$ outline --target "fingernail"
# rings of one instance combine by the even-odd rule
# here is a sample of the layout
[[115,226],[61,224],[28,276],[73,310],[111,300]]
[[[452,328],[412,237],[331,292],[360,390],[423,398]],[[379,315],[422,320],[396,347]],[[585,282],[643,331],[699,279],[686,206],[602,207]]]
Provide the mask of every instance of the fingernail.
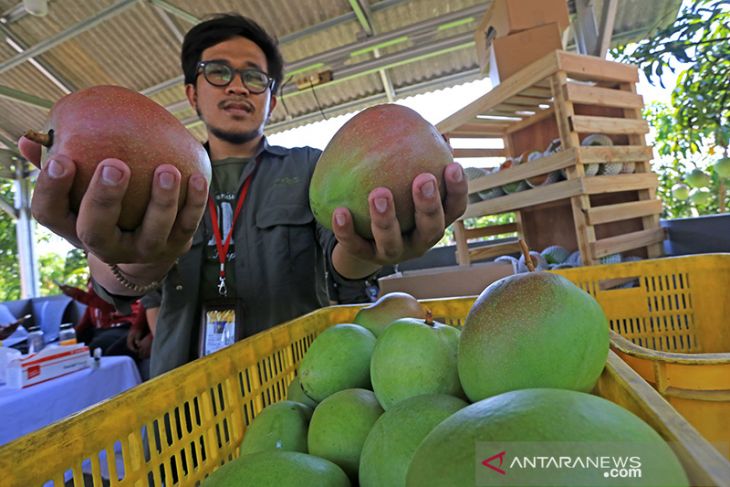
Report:
[[432,198],[435,192],[435,185],[433,181],[429,181],[421,186],[421,191],[423,195],[427,198]]
[[385,213],[387,209],[388,206],[388,202],[386,198],[375,198],[374,203],[376,210],[380,213]]
[[104,166],[102,170],[102,182],[107,185],[114,186],[118,184],[122,178],[123,174],[120,170],[112,166]]
[[65,173],[64,167],[60,163],[55,160],[50,160],[48,164],[47,170],[50,177],[54,178],[58,178],[62,177]]
[[463,170],[460,166],[456,166],[451,170],[452,174],[452,177],[453,181],[457,182],[461,182],[462,181],[464,176],[463,174]]
[[166,189],[170,189],[174,186],[175,178],[173,174],[166,171],[164,171],[159,173],[159,183],[161,188]]
[[337,225],[340,226],[344,226],[346,222],[346,219],[344,215],[340,212],[336,212],[335,215],[335,220]]
[[199,175],[196,175],[192,177],[191,183],[196,191],[204,191],[205,189],[206,181],[203,177]]

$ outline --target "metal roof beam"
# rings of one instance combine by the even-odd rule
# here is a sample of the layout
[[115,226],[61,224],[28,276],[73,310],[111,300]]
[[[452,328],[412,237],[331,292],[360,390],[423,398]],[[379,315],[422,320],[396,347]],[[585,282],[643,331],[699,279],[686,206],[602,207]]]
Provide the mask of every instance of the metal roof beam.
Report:
[[200,22],[200,19],[194,15],[176,6],[175,6],[164,0],[149,0],[151,4],[158,8],[183,20],[194,25]]
[[[67,94],[71,93],[75,88],[57,72],[51,67],[42,61],[31,57],[28,61],[45,77],[54,84],[62,91]],[[21,53],[27,50],[28,46],[5,25],[0,23],[0,30],[7,38],[7,42],[16,52]]]
[[[438,18],[418,23],[384,34],[376,36],[363,42],[358,42],[339,47],[313,56],[296,61],[286,66],[286,71],[291,72],[315,64],[347,55],[354,51],[375,47],[383,43],[422,31],[436,28],[441,25],[469,17],[481,15],[484,10],[484,5],[478,5],[448,14]],[[183,82],[185,78],[181,75],[140,91],[147,96],[152,96],[160,92],[173,87]],[[281,43],[291,42],[306,33],[310,34],[323,30],[326,22],[322,22],[316,29],[308,28],[280,39]],[[389,7],[402,2],[404,0],[385,0],[373,5],[369,8],[374,11]],[[338,17],[337,24],[347,20],[351,20],[356,17],[354,12]],[[327,24],[331,26],[336,24]]]
[[[301,30],[281,37],[278,41],[283,44],[297,40],[302,37],[318,33],[322,31],[349,21],[356,19],[356,12],[348,12],[340,16],[325,20]],[[371,5],[369,8],[371,12],[375,12],[392,7],[398,4],[407,2],[411,0],[384,0]]]
[[360,0],[348,0],[351,8],[355,14],[358,22],[368,36],[373,36],[375,33],[369,13],[367,10],[367,6],[363,5]]
[[[334,71],[334,79],[322,86],[329,86],[357,77],[374,73],[381,69],[386,69],[417,61],[462,48],[473,46],[474,42],[473,34],[468,32],[426,43],[420,44],[412,48],[352,65],[347,65]],[[303,92],[297,91],[297,86],[287,85],[280,96],[291,97]]]
[[21,64],[27,60],[43,53],[79,34],[120,13],[138,2],[140,0],[119,0],[113,5],[82,21],[70,28],[46,39],[7,60],[0,64],[0,74]]
[[597,43],[597,55],[602,58],[605,58],[611,43],[616,16],[617,12],[618,0],[604,0],[601,23]]
[[0,197],[0,209],[8,215],[12,220],[17,220],[19,213],[17,209],[15,208],[2,197]]
[[[457,83],[465,83],[483,76],[478,67],[472,69],[401,88],[398,93],[399,99],[415,95],[425,91],[430,91]],[[379,103],[385,101],[385,93],[379,93],[368,97],[329,107],[323,108],[324,115],[336,116],[356,110],[363,106]],[[322,116],[319,110],[294,117],[294,118],[267,126],[265,130],[269,135],[312,123],[322,120]]]
[[37,108],[48,110],[53,106],[53,102],[36,96],[4,85],[0,85],[0,97],[9,100],[25,104]]
[[184,39],[184,35],[182,32],[174,22],[167,11],[158,5],[154,5],[153,10],[158,17],[163,23],[167,29],[177,40],[181,45]]
[[14,6],[8,9],[0,15],[0,23],[5,24],[10,24],[24,17],[29,14],[25,9],[22,1]]
[[287,65],[287,70],[293,71],[320,62],[326,62],[349,54],[353,51],[376,47],[381,44],[406,36],[409,36],[426,31],[431,31],[437,28],[441,25],[446,24],[469,17],[473,17],[482,13],[484,9],[484,5],[478,5],[448,14],[440,17],[417,23],[380,35],[375,36],[362,42],[357,42],[349,44],[306,58],[299,60]]
[[597,55],[598,45],[598,29],[595,16],[594,4],[594,0],[575,0],[576,12],[576,18],[573,24],[577,49],[579,54],[593,55]]
[[[461,49],[473,47],[474,39],[472,32],[467,32],[458,35],[436,41],[430,44],[419,46],[415,48],[362,62],[352,66],[348,66],[334,73],[334,79],[322,86],[328,86],[366,75],[374,73],[380,70],[403,65]],[[306,94],[310,91],[297,91],[297,87],[293,87],[288,92],[278,96],[285,99]],[[201,122],[196,115],[181,121],[187,128],[196,125]]]
[[[367,5],[363,4],[361,0],[349,0],[350,5],[366,35],[370,37],[374,36],[377,32],[373,24],[371,16]],[[383,69],[378,72],[389,103],[393,102],[395,98],[395,90],[386,70]],[[376,59],[380,57],[380,50],[377,48],[373,50],[373,55]]]
[[17,145],[17,141],[13,140],[12,139],[10,134],[4,130],[0,128],[0,141],[5,147],[9,149],[16,150]]

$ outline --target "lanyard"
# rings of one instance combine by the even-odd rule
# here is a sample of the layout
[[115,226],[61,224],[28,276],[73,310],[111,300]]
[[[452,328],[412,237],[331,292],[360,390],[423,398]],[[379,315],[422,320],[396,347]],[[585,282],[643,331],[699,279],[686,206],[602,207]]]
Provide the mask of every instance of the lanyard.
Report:
[[251,182],[261,159],[260,155],[256,158],[254,170],[248,176],[245,181],[241,190],[228,233],[223,241],[219,225],[217,213],[214,201],[209,194],[208,202],[215,241],[218,254],[218,259],[220,264],[219,273],[218,291],[221,296],[227,296],[227,288],[225,282],[225,263],[227,254],[236,222],[248,193]]

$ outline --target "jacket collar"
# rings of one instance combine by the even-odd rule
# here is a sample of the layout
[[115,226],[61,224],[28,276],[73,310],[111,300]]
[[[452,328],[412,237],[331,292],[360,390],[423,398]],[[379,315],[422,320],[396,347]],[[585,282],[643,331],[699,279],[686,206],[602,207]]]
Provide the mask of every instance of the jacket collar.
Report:
[[[267,138],[264,136],[262,139],[262,143],[259,149],[256,154],[257,156],[262,153],[266,152],[276,156],[285,156],[287,153],[287,149],[283,147],[269,144]],[[203,145],[207,153],[210,154],[210,149],[209,142],[206,141]]]

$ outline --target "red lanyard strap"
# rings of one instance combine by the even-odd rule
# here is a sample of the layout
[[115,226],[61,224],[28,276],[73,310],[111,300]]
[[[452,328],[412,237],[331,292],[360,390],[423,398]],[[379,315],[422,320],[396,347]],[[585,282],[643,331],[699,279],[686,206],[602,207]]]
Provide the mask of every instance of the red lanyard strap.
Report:
[[230,227],[224,241],[223,241],[219,225],[218,216],[212,196],[209,195],[208,203],[216,246],[218,253],[218,259],[220,264],[218,290],[222,296],[227,296],[227,289],[225,283],[225,264],[226,258],[237,219],[240,213],[248,193],[249,187],[258,167],[261,158],[260,154],[256,159],[254,169],[245,180],[239,196]]

